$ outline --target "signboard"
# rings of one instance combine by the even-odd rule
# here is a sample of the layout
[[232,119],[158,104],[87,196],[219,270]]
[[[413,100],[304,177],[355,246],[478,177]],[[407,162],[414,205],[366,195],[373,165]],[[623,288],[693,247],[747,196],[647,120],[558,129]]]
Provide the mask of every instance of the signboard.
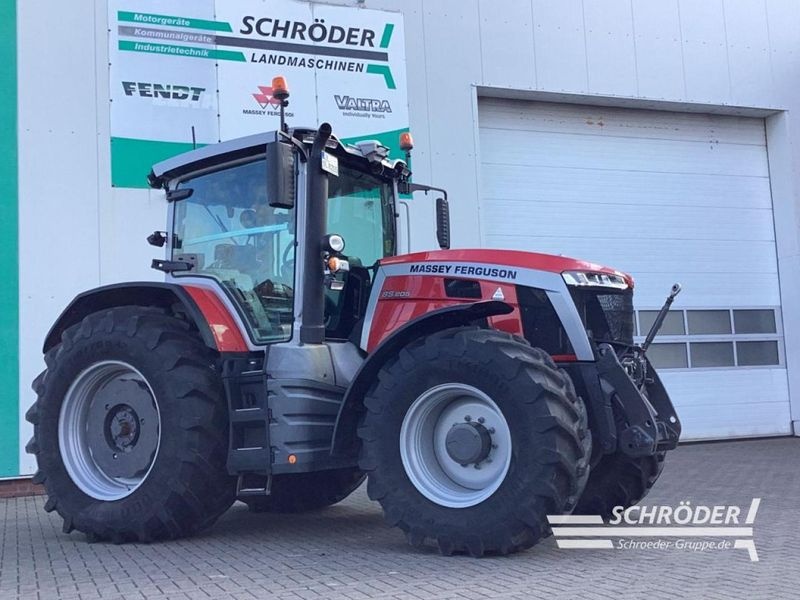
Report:
[[345,141],[378,139],[399,157],[398,137],[408,126],[403,20],[401,13],[282,0],[193,0],[111,0],[109,14],[112,185],[122,187],[144,187],[151,164],[197,146],[279,128],[279,101],[273,97],[270,82],[275,75],[284,75],[292,91],[285,117],[290,125],[313,126],[328,120],[337,136]]

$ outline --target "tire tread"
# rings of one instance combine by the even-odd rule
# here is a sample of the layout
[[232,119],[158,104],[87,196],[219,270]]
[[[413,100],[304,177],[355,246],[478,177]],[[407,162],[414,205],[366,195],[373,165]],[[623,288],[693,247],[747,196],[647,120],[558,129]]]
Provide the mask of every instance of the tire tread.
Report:
[[[216,357],[189,328],[185,322],[171,317],[160,310],[143,307],[116,307],[86,316],[81,322],[65,330],[60,341],[45,354],[46,370],[35,379],[32,386],[38,398],[25,417],[34,425],[34,437],[29,449],[36,456],[39,467],[36,477],[44,483],[48,498],[44,509],[58,511],[63,520],[65,534],[75,529],[85,533],[90,541],[144,542],[188,536],[212,524],[233,503],[235,487],[225,468],[228,440],[226,407],[223,401],[221,381],[212,369]],[[176,461],[183,466],[162,482],[163,491],[158,502],[148,506],[126,522],[113,527],[95,516],[97,511],[86,510],[93,500],[81,492],[64,472],[57,477],[41,466],[60,462],[57,443],[42,444],[40,439],[45,412],[48,419],[57,418],[60,401],[50,390],[60,382],[54,380],[55,374],[77,346],[89,340],[104,338],[112,339],[116,336],[144,340],[146,346],[163,360],[164,369],[168,374],[169,398],[159,398],[160,408],[164,402],[172,402],[181,410],[197,417],[191,427],[173,432],[162,431],[162,435],[182,436]]]

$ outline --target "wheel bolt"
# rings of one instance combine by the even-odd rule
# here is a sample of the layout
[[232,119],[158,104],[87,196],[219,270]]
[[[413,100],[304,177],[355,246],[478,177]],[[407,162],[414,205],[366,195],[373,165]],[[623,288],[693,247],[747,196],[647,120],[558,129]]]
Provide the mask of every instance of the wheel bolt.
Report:
[[474,467],[477,471],[478,470],[481,468],[480,464],[476,463],[475,462]]
[[478,422],[482,424],[483,423],[485,422],[485,418],[483,417],[479,417],[478,420]]
[[473,418],[469,415],[466,415],[464,418],[464,419],[466,422],[470,422],[472,419]]
[[495,432],[496,431],[494,427],[490,427],[488,430],[488,431],[490,434],[494,434]]
[[488,457],[485,460],[486,463],[491,463],[492,461],[492,459]]
[[113,459],[117,459],[118,456],[117,453],[113,453]]
[[105,404],[105,410],[109,410],[110,409],[110,405],[109,404]]
[[496,444],[492,444],[492,449],[497,449],[498,447],[498,445]]

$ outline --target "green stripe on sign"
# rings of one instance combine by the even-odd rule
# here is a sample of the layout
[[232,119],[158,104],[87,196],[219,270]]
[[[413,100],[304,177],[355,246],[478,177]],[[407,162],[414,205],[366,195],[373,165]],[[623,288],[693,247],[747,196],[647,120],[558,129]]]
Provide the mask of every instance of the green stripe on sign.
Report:
[[232,29],[229,23],[216,21],[155,14],[123,11],[118,11],[118,20],[122,22],[131,22],[143,25],[155,25],[187,28],[218,31],[231,32]]
[[[400,147],[399,140],[401,133],[408,132],[409,128],[404,128],[395,130],[370,134],[354,137],[344,138],[340,140],[344,144],[354,144],[361,141],[370,140],[376,140],[383,145],[389,148],[389,155],[391,159],[398,159],[406,160],[405,154]],[[410,199],[414,196],[410,194],[406,195],[404,194],[400,196],[405,199]],[[409,159],[408,166],[411,170],[411,161]]]
[[0,443],[0,477],[16,476],[20,474],[19,413],[19,359],[18,354],[19,340],[18,317],[19,312],[18,211],[18,182],[17,111],[16,16],[16,3],[12,0],[0,2],[0,62],[4,67],[0,72],[0,86],[5,90],[3,101],[0,105],[0,171],[0,238],[4,241],[0,245],[0,359]]
[[393,24],[390,23],[385,25],[384,29],[380,43],[380,48],[386,48],[389,46],[394,28]]
[[[111,160],[112,182],[113,187],[138,188],[148,188],[147,177],[153,164],[193,149],[193,143],[168,142],[112,137],[111,142]],[[203,143],[197,146],[202,147]]]
[[383,145],[389,148],[389,155],[391,159],[400,159],[405,160],[405,153],[401,150],[399,142],[400,134],[410,131],[407,127],[400,129],[369,134],[353,137],[342,138],[340,141],[346,144],[354,144],[361,141],[370,140],[376,140]]
[[162,54],[177,56],[218,60],[227,60],[241,62],[245,62],[245,58],[244,54],[240,52],[173,45],[119,40],[119,50],[127,51]]
[[381,75],[383,76],[388,89],[396,89],[396,85],[391,72],[390,67],[386,65],[368,64],[366,71],[368,73]]

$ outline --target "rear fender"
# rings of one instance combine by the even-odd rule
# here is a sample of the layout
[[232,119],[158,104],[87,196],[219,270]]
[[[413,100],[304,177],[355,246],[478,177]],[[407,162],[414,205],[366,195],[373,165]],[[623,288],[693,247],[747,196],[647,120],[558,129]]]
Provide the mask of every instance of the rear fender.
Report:
[[162,308],[172,313],[180,313],[194,326],[205,344],[214,350],[229,352],[240,352],[248,350],[246,342],[228,311],[213,291],[189,286],[184,287],[176,284],[156,282],[131,282],[100,287],[79,294],[60,315],[46,336],[43,348],[45,353],[60,342],[63,331],[80,322],[89,314],[120,306],[136,306]]
[[356,447],[356,430],[362,407],[363,398],[386,362],[412,341],[442,330],[483,321],[493,316],[509,314],[513,311],[513,307],[501,301],[484,301],[461,304],[432,311],[401,326],[381,342],[360,367],[346,392],[337,417],[331,452],[334,456],[354,452]]

